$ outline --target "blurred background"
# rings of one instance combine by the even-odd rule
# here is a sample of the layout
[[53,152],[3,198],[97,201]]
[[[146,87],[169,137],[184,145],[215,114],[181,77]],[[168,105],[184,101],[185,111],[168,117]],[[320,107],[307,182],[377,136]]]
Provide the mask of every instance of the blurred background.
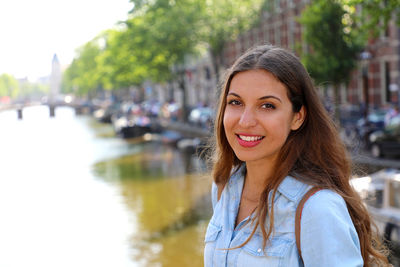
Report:
[[0,266],[203,266],[203,235],[212,212],[210,200],[211,179],[206,146],[211,136],[219,91],[225,72],[238,56],[254,45],[269,43],[291,50],[300,58],[313,78],[323,103],[333,118],[353,160],[353,185],[363,198],[391,252],[390,259],[395,266],[400,266],[400,112],[400,3],[396,0],[375,1],[371,0],[187,0],[47,1],[7,1],[0,2],[0,217]]

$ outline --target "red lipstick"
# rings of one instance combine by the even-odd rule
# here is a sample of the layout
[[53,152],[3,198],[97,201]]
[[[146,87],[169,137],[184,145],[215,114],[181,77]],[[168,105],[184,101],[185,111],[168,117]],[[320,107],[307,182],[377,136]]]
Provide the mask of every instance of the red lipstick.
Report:
[[[261,139],[253,141],[246,141],[240,138],[239,135],[236,135],[238,142],[241,146],[248,148],[253,147],[257,145],[261,142],[264,137],[261,138]],[[250,137],[253,136],[257,136],[255,135],[249,135],[245,134],[247,135],[243,135],[241,136],[246,136]]]

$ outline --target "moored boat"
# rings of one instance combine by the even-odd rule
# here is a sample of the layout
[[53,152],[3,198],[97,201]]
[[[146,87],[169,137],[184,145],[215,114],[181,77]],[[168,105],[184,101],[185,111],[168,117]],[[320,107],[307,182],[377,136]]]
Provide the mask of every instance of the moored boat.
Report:
[[381,234],[391,251],[392,256],[390,258],[394,266],[400,266],[400,169],[384,169],[364,177],[357,177],[352,179],[351,183],[356,191],[358,192],[366,204],[369,211]]

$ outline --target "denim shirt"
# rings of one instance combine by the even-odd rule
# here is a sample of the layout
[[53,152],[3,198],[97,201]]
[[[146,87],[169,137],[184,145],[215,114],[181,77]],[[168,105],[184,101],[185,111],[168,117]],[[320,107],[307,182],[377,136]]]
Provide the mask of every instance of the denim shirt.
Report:
[[[256,267],[261,266],[276,267],[280,266],[291,267],[302,266],[296,245],[295,230],[295,217],[296,207],[310,186],[290,176],[286,177],[279,186],[275,196],[274,217],[274,229],[265,249],[262,249],[262,234],[259,228],[247,244],[242,247],[229,250],[226,249],[239,246],[247,240],[253,230],[253,226],[249,221],[252,216],[245,219],[235,227],[235,222],[240,202],[244,179],[243,174],[244,166],[233,174],[223,190],[219,202],[217,198],[217,186],[213,183],[212,190],[212,200],[214,213],[210,221],[206,232],[204,258],[205,267],[240,267],[245,266]],[[332,266],[339,267],[350,267],[363,266],[363,260],[361,254],[358,236],[347,209],[345,202],[341,196],[330,190],[320,190],[307,200],[302,211],[301,228],[301,249],[305,267],[328,267]]]

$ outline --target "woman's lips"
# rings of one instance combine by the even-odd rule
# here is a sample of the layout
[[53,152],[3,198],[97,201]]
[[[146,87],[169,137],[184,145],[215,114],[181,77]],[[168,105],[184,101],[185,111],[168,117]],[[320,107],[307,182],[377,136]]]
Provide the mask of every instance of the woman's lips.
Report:
[[239,144],[244,147],[253,147],[257,145],[261,142],[264,137],[265,136],[253,135],[241,134],[237,134],[236,136]]

